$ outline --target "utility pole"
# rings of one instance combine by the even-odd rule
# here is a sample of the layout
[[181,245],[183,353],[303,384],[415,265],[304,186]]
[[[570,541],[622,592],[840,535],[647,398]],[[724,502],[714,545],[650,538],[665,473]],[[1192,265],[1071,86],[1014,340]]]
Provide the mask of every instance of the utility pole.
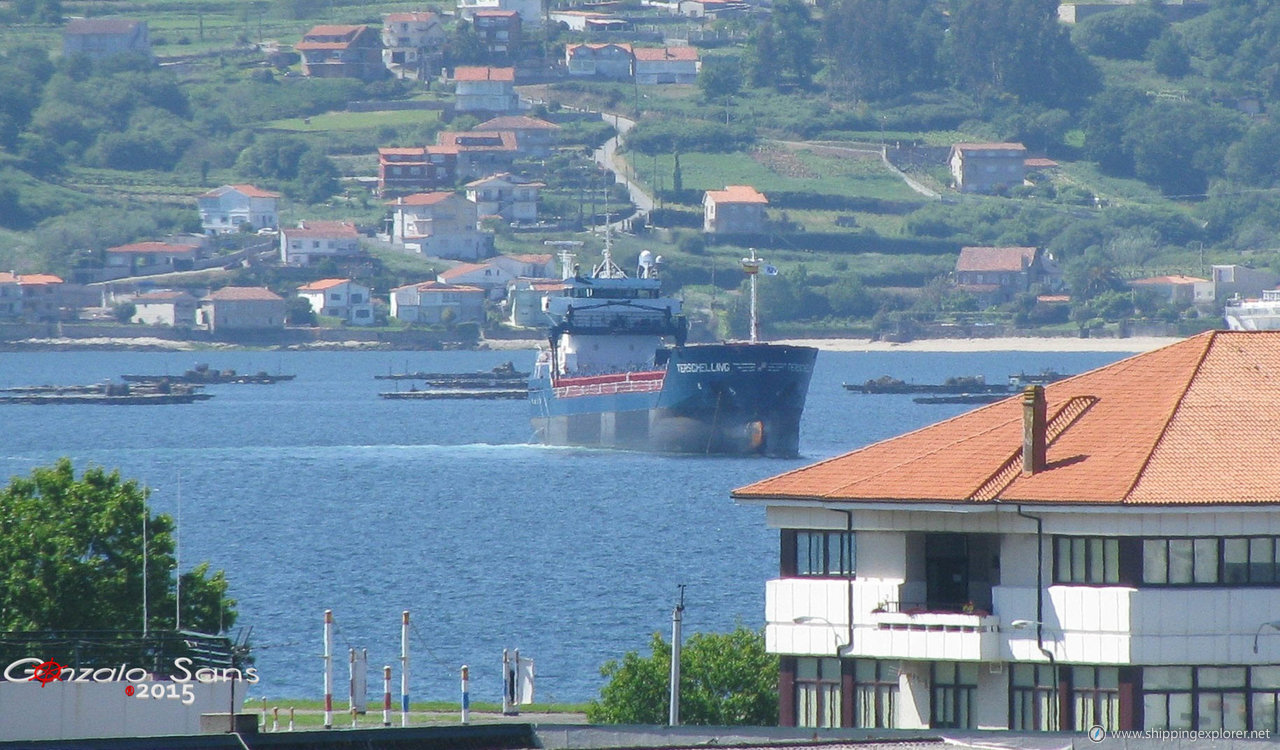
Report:
[[672,614],[672,635],[670,681],[669,726],[676,726],[680,724],[679,704],[680,696],[680,668],[682,637],[681,631],[682,623],[682,614],[684,607],[684,584],[679,584],[679,601]]

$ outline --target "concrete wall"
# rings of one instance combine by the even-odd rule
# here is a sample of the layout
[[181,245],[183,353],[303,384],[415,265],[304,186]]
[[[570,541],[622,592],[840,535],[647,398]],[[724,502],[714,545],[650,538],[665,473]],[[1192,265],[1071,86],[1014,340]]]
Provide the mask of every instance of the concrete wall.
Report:
[[[46,685],[25,681],[0,681],[0,741],[195,734],[199,733],[201,713],[225,713],[231,705],[231,682],[203,683],[192,680],[184,685],[191,687],[192,701],[185,706],[181,697],[184,683],[168,682],[131,683],[119,682],[52,682]],[[163,688],[166,695],[172,686],[178,698],[156,698],[125,695],[126,685],[143,685]],[[237,712],[241,709],[246,689],[244,683],[236,683],[235,708]]]

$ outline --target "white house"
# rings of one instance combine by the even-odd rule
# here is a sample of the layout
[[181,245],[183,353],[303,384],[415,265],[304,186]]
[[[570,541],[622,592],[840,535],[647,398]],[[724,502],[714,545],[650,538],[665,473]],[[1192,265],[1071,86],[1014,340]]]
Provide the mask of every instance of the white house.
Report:
[[505,298],[508,284],[521,275],[514,273],[506,263],[501,264],[490,261],[483,263],[464,263],[437,274],[437,280],[443,283],[473,286],[484,290],[488,298],[497,301]]
[[537,203],[540,188],[545,187],[545,183],[525,180],[513,176],[509,173],[501,173],[467,183],[466,188],[466,198],[477,205],[478,216],[499,216],[510,222],[535,223],[538,219]]
[[767,523],[781,532],[779,574],[765,584],[766,649],[781,657],[780,694],[781,724],[803,726],[1057,730],[1272,730],[1280,715],[1280,463],[1271,459],[1280,441],[1273,427],[1280,415],[1280,332],[1216,332],[1207,333],[1015,396],[913,432],[737,489],[732,496],[740,503],[765,507]]
[[742,185],[731,185],[722,190],[709,190],[704,193],[704,233],[751,233],[764,231],[766,226],[768,201],[766,196],[750,186]]
[[582,43],[565,45],[565,64],[569,75],[576,77],[593,77],[617,80],[625,80],[632,77],[634,60],[631,43]]
[[105,264],[108,269],[117,269],[129,275],[144,275],[166,273],[177,271],[192,270],[196,261],[200,256],[202,248],[198,245],[155,241],[145,241],[107,248],[105,252]]
[[396,12],[385,14],[381,34],[383,65],[397,77],[425,78],[442,56],[443,48],[448,34],[438,14],[428,11]]
[[478,217],[476,204],[453,192],[414,193],[387,203],[392,209],[392,241],[418,253],[449,259],[473,261],[493,254],[493,235],[476,229]]
[[1025,146],[1019,143],[957,143],[952,146],[948,159],[948,163],[956,189],[962,192],[988,193],[1024,184],[1027,170],[1025,163],[1027,152]]
[[514,89],[514,68],[509,67],[457,66],[454,71],[453,78],[456,98],[455,109],[459,112],[506,112],[518,110],[518,98]]
[[392,289],[390,295],[390,316],[407,323],[439,324],[447,321],[455,323],[474,322],[484,322],[483,306],[485,294],[482,289],[471,286],[429,281],[424,283],[406,285]]
[[280,256],[282,265],[307,266],[324,259],[361,254],[358,230],[353,223],[344,221],[302,221],[296,227],[280,228]]
[[695,84],[701,65],[698,49],[690,46],[674,47],[653,48],[637,47],[633,49],[635,79],[637,84],[663,84],[678,83]]
[[340,318],[349,325],[369,325],[373,323],[373,313],[369,287],[344,278],[321,279],[304,285],[297,289],[297,295],[307,300],[314,314]]
[[167,290],[159,290],[137,295],[132,300],[136,310],[131,322],[153,325],[163,325],[173,327],[191,327],[196,323],[197,298],[183,291]]
[[202,229],[206,235],[237,232],[245,225],[251,230],[278,227],[277,203],[281,195],[245,184],[223,186],[196,197]]
[[217,290],[202,298],[196,313],[197,325],[205,326],[211,332],[234,330],[246,331],[280,329],[284,328],[285,300],[264,287],[236,287],[228,286]]
[[488,261],[489,265],[500,267],[507,273],[514,277],[533,278],[548,278],[559,279],[555,266],[554,259],[551,254],[535,253],[533,254],[499,254]]

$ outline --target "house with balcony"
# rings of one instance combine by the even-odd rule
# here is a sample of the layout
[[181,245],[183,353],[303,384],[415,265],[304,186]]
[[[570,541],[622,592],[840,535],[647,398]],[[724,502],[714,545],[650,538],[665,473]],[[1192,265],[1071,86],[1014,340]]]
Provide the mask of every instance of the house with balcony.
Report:
[[437,281],[448,284],[472,286],[483,290],[487,299],[497,302],[506,298],[508,285],[519,277],[508,263],[498,263],[497,258],[483,263],[464,263],[437,274]]
[[1276,730],[1280,713],[1280,471],[1269,449],[1280,410],[1280,332],[1210,332],[1044,386],[915,431],[739,488],[731,494],[741,504],[764,507],[767,524],[779,530],[779,574],[764,585],[767,650],[780,656],[780,723],[790,726],[1007,729],[1020,731],[1145,730]]
[[518,97],[514,89],[515,69],[510,67],[457,66],[451,78],[455,85],[455,111],[460,112],[492,112],[499,113],[515,111],[519,108]]
[[565,45],[565,64],[570,77],[590,77],[611,80],[629,80],[633,75],[634,56],[631,43],[583,43]]
[[445,187],[451,187],[457,182],[457,149],[452,147],[426,146],[422,147],[397,147],[379,148],[378,191],[380,195],[386,197],[433,190]]
[[704,232],[717,234],[730,233],[755,233],[764,231],[767,223],[766,209],[768,205],[767,197],[752,187],[743,185],[728,186],[723,190],[709,190],[704,193]]
[[1009,301],[1016,295],[1030,291],[1035,287],[1045,290],[1057,290],[1061,285],[1061,271],[1048,253],[1037,247],[962,247],[952,275],[953,286],[976,297],[985,307]]
[[477,210],[480,217],[497,216],[508,222],[525,223],[535,223],[538,218],[537,206],[539,190],[545,187],[545,183],[517,178],[508,173],[501,173],[468,183],[466,187],[466,198],[477,204]]
[[544,24],[545,9],[543,0],[458,0],[456,10],[458,17],[473,23],[477,13],[494,10],[515,11],[521,20],[521,24],[524,29],[541,29]]
[[474,128],[472,132],[501,132],[505,131],[514,133],[519,154],[526,158],[541,158],[549,155],[556,146],[561,129],[559,125],[538,118],[525,115],[507,115],[494,118],[481,123]]
[[355,256],[361,254],[360,235],[355,225],[348,221],[307,220],[299,222],[296,227],[280,228],[280,262],[285,265],[306,267],[326,259]]
[[456,177],[474,179],[510,170],[515,160],[521,155],[515,133],[508,131],[472,131],[461,132],[442,132],[437,134],[437,145],[428,147],[428,157],[436,152],[454,155],[456,166]]
[[438,14],[428,11],[385,13],[381,31],[382,55],[383,66],[395,77],[425,80],[438,70],[443,57],[443,50],[448,34]]
[[348,325],[371,325],[373,321],[373,310],[369,287],[345,278],[321,279],[304,285],[297,289],[297,295],[308,301],[313,314],[339,318]]
[[423,323],[427,324],[483,322],[485,293],[482,289],[473,286],[443,283],[436,280],[407,285],[392,289],[390,295],[390,316],[407,323]]
[[522,19],[517,11],[508,9],[480,9],[475,11],[472,19],[473,29],[490,58],[503,59],[515,59],[519,54],[522,41]]
[[1027,151],[1022,143],[956,143],[951,148],[948,161],[955,188],[961,192],[989,193],[1024,184],[1027,170],[1025,163]]
[[70,58],[79,55],[94,59],[100,59],[122,54],[141,55],[150,58],[152,54],[147,21],[122,18],[71,18],[62,31],[62,57]]
[[278,214],[277,205],[281,194],[260,189],[247,184],[221,186],[197,197],[197,207],[200,215],[202,230],[209,235],[238,232],[247,227],[250,231],[267,228],[278,228]]
[[0,320],[31,322],[53,322],[62,319],[62,309],[64,305],[64,281],[59,277],[48,274],[18,274],[11,272],[0,272]]
[[383,63],[380,32],[372,27],[361,25],[318,25],[309,30],[293,48],[301,55],[303,74],[309,77],[322,78],[355,78],[366,82],[378,80],[386,76],[387,71]]
[[1259,298],[1263,291],[1273,289],[1280,281],[1280,275],[1273,271],[1234,264],[1216,264],[1211,266],[1211,277],[1208,284],[1197,285],[1195,292],[1195,300],[1197,304],[1210,305],[1215,303],[1221,305],[1234,298]]
[[1198,290],[1203,290],[1211,285],[1211,280],[1179,274],[1172,274],[1132,280],[1127,283],[1130,289],[1155,295],[1162,302],[1176,307],[1185,308],[1195,303]]
[[476,204],[462,196],[451,192],[432,192],[408,195],[388,203],[392,213],[390,239],[411,251],[442,258],[469,261],[475,261],[494,254],[493,234],[477,230],[478,213]]

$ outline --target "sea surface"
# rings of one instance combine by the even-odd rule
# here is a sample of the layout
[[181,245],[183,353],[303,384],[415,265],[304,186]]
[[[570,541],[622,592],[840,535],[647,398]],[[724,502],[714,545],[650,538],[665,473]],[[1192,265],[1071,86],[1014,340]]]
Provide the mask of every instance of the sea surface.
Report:
[[500,701],[502,649],[517,649],[535,661],[537,702],[580,702],[599,696],[601,665],[634,649],[646,655],[654,631],[668,637],[679,584],[685,584],[684,635],[763,625],[764,584],[777,570],[777,532],[766,528],[762,508],[736,506],[728,496],[732,489],[967,411],[971,406],[913,404],[909,396],[860,396],[841,387],[885,375],[921,383],[980,373],[996,383],[1019,371],[1080,373],[1127,356],[1115,353],[997,353],[821,352],[802,424],[801,458],[794,460],[671,456],[533,445],[525,401],[393,401],[376,397],[398,384],[372,377],[393,371],[480,371],[510,360],[529,370],[534,352],[197,352],[0,352],[0,386],[93,383],[128,373],[180,373],[200,360],[220,369],[297,374],[296,380],[272,385],[210,386],[214,399],[189,405],[151,406],[78,405],[52,406],[0,405],[0,482],[67,455],[79,468],[96,463],[150,486],[152,508],[179,518],[181,567],[206,561],[227,573],[240,616],[233,633],[249,633],[261,681],[250,693],[256,699],[321,698],[323,611],[332,608],[337,625],[335,675],[340,700],[345,696],[347,648],[368,649],[370,697],[381,696],[381,665],[392,665],[398,695],[400,612],[411,611],[411,698],[458,701],[460,665],[471,665],[471,700]]

